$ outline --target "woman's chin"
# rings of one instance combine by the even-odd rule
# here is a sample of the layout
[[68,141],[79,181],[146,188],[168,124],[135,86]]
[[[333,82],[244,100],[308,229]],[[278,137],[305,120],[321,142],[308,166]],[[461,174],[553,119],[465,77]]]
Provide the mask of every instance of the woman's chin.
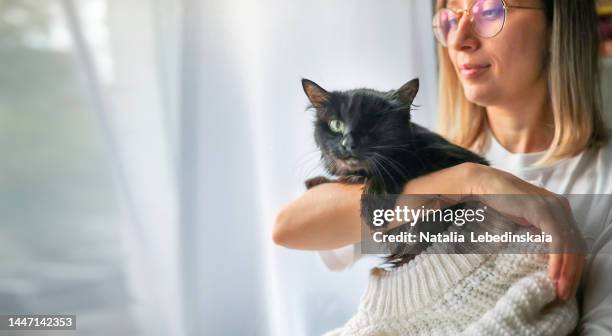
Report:
[[464,91],[466,99],[471,102],[477,105],[483,106],[487,106],[493,103],[494,91],[487,87],[479,87],[471,85],[467,87],[464,87]]

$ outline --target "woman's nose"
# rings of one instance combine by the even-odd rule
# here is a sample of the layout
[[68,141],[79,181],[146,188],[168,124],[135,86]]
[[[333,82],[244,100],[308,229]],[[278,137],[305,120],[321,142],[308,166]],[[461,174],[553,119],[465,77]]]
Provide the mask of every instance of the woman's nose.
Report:
[[459,21],[457,28],[453,34],[449,38],[449,46],[454,49],[458,51],[472,51],[478,48],[479,44],[478,37],[474,35],[472,28],[472,24],[471,19],[468,15],[463,15]]

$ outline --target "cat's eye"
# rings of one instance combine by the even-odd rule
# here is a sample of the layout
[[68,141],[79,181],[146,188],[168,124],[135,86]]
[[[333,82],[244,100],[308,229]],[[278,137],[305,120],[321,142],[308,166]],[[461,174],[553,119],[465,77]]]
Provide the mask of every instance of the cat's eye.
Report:
[[329,126],[332,131],[336,133],[344,133],[346,128],[344,123],[342,121],[338,120],[333,120],[329,121]]

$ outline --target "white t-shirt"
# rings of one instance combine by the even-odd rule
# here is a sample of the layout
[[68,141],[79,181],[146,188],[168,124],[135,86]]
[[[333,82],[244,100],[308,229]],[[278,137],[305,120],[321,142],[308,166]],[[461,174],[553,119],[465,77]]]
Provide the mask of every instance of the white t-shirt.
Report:
[[[573,157],[562,160],[548,166],[535,168],[530,166],[543,156],[545,152],[531,153],[510,153],[491,135],[482,155],[487,158],[493,167],[509,172],[524,180],[558,194],[567,195],[595,195],[591,197],[568,197],[575,219],[583,234],[592,253],[587,260],[581,286],[582,298],[581,323],[582,333],[589,335],[612,335],[612,140],[604,147],[597,150],[587,150]],[[328,269],[339,272],[349,267],[361,257],[360,245],[358,243],[332,250],[318,252]],[[612,139],[612,130],[608,131]]]

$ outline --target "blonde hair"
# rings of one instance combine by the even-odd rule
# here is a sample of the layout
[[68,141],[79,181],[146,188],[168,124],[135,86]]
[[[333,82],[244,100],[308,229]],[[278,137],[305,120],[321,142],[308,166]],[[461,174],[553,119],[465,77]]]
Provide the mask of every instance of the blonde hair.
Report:
[[[607,142],[607,133],[602,113],[599,60],[598,50],[599,40],[596,9],[594,0],[542,0],[545,5],[548,24],[551,35],[549,48],[548,87],[554,122],[554,133],[551,145],[542,159],[536,165],[551,163],[560,159],[573,156],[588,148],[599,147]],[[447,51],[439,45],[438,49],[439,71],[439,122],[440,132],[452,142],[467,148],[481,149],[484,144],[487,124],[486,108],[466,100],[462,86],[454,70]],[[436,10],[445,7],[447,0],[437,0]]]

